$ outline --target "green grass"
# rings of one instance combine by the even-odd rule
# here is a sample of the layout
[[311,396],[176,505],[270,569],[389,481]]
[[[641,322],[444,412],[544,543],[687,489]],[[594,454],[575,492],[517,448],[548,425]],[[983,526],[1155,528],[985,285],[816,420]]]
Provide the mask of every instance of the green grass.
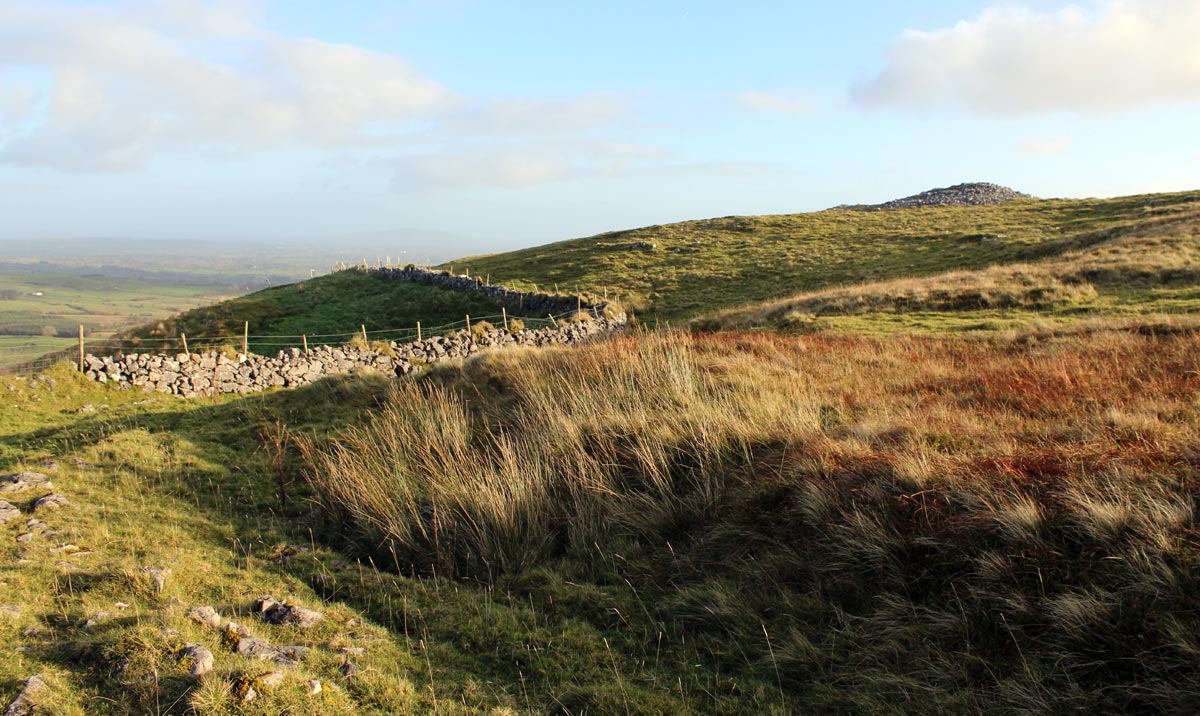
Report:
[[[366,377],[327,380],[303,389],[237,400],[187,401],[157,399],[87,383],[65,368],[48,375],[56,384],[0,386],[0,470],[37,469],[50,457],[61,463],[53,483],[73,504],[41,517],[59,534],[17,544],[25,518],[0,529],[9,541],[0,555],[0,604],[19,604],[17,616],[0,621],[0,704],[9,702],[29,675],[43,673],[55,690],[46,714],[235,713],[492,714],[591,713],[706,714],[750,711],[782,714],[768,680],[730,679],[720,665],[704,663],[690,642],[663,638],[621,575],[620,555],[608,555],[610,574],[599,579],[569,563],[488,584],[411,573],[408,564],[370,562],[371,552],[347,542],[314,511],[294,453],[284,452],[287,498],[283,503],[269,433],[285,424],[291,434],[320,438],[345,425],[363,422],[391,392],[388,380]],[[197,605],[211,605],[274,644],[303,644],[314,650],[280,685],[244,706],[233,695],[238,685],[274,668],[234,654],[218,633],[191,622],[186,613]],[[321,610],[326,616],[310,633],[264,624],[248,612],[252,600],[267,593]],[[200,680],[187,676],[182,644],[201,642],[216,656],[216,671]],[[155,564],[172,568],[165,591],[157,593],[140,569]],[[24,510],[43,491],[4,496]],[[321,679],[325,690],[318,698],[304,694],[309,679]],[[341,671],[347,658],[363,670],[349,679]],[[76,544],[78,553],[52,554],[63,544]],[[106,611],[93,628],[85,622]],[[365,651],[347,656],[343,646]]]
[[[518,251],[456,260],[454,266],[520,288],[538,288],[616,294],[644,318],[678,322],[717,310],[825,288],[904,277],[920,277],[957,269],[977,269],[999,264],[1043,258],[1063,252],[1097,232],[1169,213],[1174,209],[1200,200],[1200,191],[1094,200],[1029,200],[999,206],[928,208],[873,212],[840,210],[791,215],[723,218],[613,232]],[[656,249],[632,248],[638,242],[656,243]]]
[[[178,349],[180,332],[187,334],[190,348],[227,343],[239,347],[246,321],[251,335],[250,346],[251,351],[270,354],[284,347],[301,345],[301,335],[310,336],[310,342],[345,343],[364,325],[372,338],[386,340],[408,336],[419,320],[426,336],[435,327],[452,324],[462,328],[466,315],[481,317],[499,314],[499,307],[492,301],[475,294],[381,278],[374,274],[348,270],[294,284],[266,289],[215,305],[196,309],[129,333],[128,339],[142,339],[142,351],[164,343]],[[135,340],[124,340],[121,347],[132,350],[140,344]]]
[[693,320],[692,326],[702,329],[775,329],[788,331],[841,330],[860,332],[886,332],[898,330],[945,330],[1008,327],[1035,322],[1057,324],[1108,318],[1142,318],[1153,315],[1195,315],[1200,311],[1200,213],[1194,205],[1184,205],[1121,228],[1044,245],[1039,259],[972,270],[961,270],[922,277],[910,277],[807,292],[761,303],[730,308]]

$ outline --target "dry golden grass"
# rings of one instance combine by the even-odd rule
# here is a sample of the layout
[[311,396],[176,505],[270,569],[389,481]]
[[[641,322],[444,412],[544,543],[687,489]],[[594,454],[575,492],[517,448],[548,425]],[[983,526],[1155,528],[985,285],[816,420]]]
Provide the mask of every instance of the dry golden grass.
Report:
[[735,335],[627,337],[588,349],[497,354],[398,388],[377,419],[329,443],[309,442],[310,478],[324,509],[357,540],[398,564],[492,581],[565,559],[608,573],[613,560],[667,634],[687,634],[703,657],[775,682],[799,705],[852,712],[1182,712],[1200,699],[1200,638],[1200,535],[1195,512],[1200,496],[1200,334],[1188,327],[1170,331],[1095,325],[1069,333],[969,339]]

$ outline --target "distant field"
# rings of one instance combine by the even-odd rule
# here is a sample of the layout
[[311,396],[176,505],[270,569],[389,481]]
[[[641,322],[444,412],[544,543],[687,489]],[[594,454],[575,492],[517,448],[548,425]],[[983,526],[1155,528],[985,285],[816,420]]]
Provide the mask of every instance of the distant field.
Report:
[[89,339],[104,337],[184,311],[230,298],[230,294],[220,287],[169,282],[58,274],[28,274],[0,273],[0,367],[24,361],[73,344],[80,324]]

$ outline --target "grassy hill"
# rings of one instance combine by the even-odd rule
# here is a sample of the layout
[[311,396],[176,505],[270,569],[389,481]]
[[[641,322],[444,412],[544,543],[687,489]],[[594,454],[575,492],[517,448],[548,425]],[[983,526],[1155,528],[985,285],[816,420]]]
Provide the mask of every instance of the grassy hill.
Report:
[[1162,216],[1200,201],[1200,191],[1094,200],[1021,200],[997,206],[916,208],[881,211],[836,210],[794,215],[720,218],[613,232],[513,252],[456,260],[452,265],[518,287],[579,291],[619,293],[622,301],[645,317],[679,322],[723,309],[841,286],[934,275],[953,270],[983,269],[995,265],[1044,259],[1107,236],[1110,231]]
[[1042,244],[1042,260],[1001,264],[984,269],[954,271],[922,277],[896,279],[808,292],[757,304],[727,309],[693,321],[695,327],[707,329],[858,330],[995,328],[1017,326],[1034,322],[1045,324],[1092,317],[1133,317],[1160,314],[1200,314],[1200,202],[1170,206],[1129,225]]
[[435,327],[453,323],[462,324],[466,315],[479,317],[499,314],[499,309],[495,303],[477,295],[437,287],[383,279],[376,275],[355,270],[347,270],[289,285],[271,288],[217,304],[195,309],[128,333],[120,345],[127,349],[141,346],[143,351],[166,342],[177,350],[180,332],[187,334],[190,348],[225,344],[240,346],[245,322],[249,322],[250,350],[270,354],[284,347],[301,345],[301,335],[332,343],[343,343],[364,325],[372,338],[389,339],[407,334],[420,320],[426,332]]
[[[23,514],[0,527],[9,544],[0,555],[0,704],[14,700],[28,677],[40,673],[49,690],[32,696],[48,714],[699,714],[1186,713],[1200,701],[1198,470],[1198,333],[1103,330],[1015,338],[635,335],[591,347],[487,354],[403,384],[363,375],[260,396],[182,402],[86,383],[67,370],[0,389],[0,468],[43,470],[55,483],[2,494]],[[271,624],[251,608],[263,594],[324,614],[312,628]],[[297,664],[282,666],[238,651],[247,634],[273,645],[307,647]],[[191,644],[212,652],[212,672],[194,677]],[[190,614],[212,606],[223,621],[207,627]],[[51,490],[70,501],[58,509],[34,507]]]
[[[259,395],[182,400],[86,382],[64,365],[35,379],[0,379],[0,474],[39,470],[54,482],[0,480],[0,638],[0,707],[13,702],[35,673],[47,686],[27,699],[47,714],[422,714],[510,716],[608,714],[893,714],[1194,713],[1200,703],[1200,321],[1196,320],[1199,193],[1094,201],[1019,201],[1001,207],[858,211],[685,222],[455,264],[517,286],[623,292],[651,316],[699,320],[726,333],[631,332],[589,346],[485,352],[402,383],[367,373]],[[495,311],[466,295],[347,271],[187,313],[141,332],[144,347],[208,335],[294,335],[395,329]],[[323,615],[313,626],[273,622],[253,606],[263,595]],[[46,494],[65,496],[67,505],[38,507]],[[251,343],[270,353],[282,339]]]

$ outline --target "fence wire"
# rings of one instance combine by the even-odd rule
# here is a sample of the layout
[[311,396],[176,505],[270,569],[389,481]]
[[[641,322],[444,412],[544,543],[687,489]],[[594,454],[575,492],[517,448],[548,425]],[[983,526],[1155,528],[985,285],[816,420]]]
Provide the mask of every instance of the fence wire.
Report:
[[[242,334],[222,336],[192,336],[185,333],[188,352],[195,353],[230,348],[240,351],[244,340],[248,345],[249,351],[275,353],[288,348],[302,348],[306,341],[310,350],[326,345],[336,347],[362,341],[364,332],[368,342],[388,342],[405,343],[415,341],[419,333],[422,340],[452,334],[467,329],[466,316],[464,320],[433,326],[411,327],[354,331],[341,333],[284,335]],[[184,352],[183,337],[117,337],[83,340],[84,354],[107,355]],[[80,353],[78,345],[25,359],[22,352],[0,350],[0,376],[25,376],[42,372],[62,362],[78,363]],[[543,328],[558,324],[552,313],[546,318],[512,315],[507,316],[509,323],[518,322],[526,328]],[[506,315],[470,316],[471,326],[484,322],[500,327]]]

